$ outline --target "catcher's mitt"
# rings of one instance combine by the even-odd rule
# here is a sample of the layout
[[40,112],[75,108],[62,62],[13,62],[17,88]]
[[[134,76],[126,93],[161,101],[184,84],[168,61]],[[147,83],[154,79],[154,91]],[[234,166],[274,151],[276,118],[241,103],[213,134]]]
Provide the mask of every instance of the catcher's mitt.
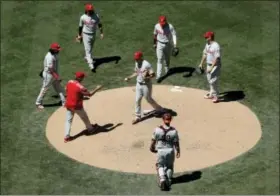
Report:
[[180,48],[176,47],[172,49],[172,56],[176,57],[179,53],[179,49]]

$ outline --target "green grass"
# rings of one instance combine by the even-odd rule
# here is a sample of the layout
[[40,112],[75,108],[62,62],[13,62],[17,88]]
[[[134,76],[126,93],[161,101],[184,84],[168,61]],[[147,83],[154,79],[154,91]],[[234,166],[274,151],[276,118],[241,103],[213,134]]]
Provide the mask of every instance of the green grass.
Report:
[[[119,55],[123,58],[117,66],[113,63],[104,65],[97,70],[97,74],[91,74],[83,59],[83,47],[73,41],[77,31],[79,17],[83,12],[83,3],[78,1],[52,1],[48,2],[30,1],[1,1],[1,194],[166,194],[159,191],[155,179],[155,175],[147,175],[127,174],[99,169],[75,162],[59,153],[48,144],[44,132],[47,119],[56,108],[49,108],[40,113],[34,109],[34,103],[41,86],[41,81],[37,74],[41,69],[44,56],[51,42],[58,41],[64,49],[60,55],[60,72],[64,81],[73,77],[73,73],[79,69],[90,73],[84,84],[90,88],[102,83],[107,88],[124,86],[122,79],[133,71],[133,52],[139,49],[143,50],[147,59],[155,66],[156,58],[152,46],[152,33],[159,14],[166,14],[178,32],[178,45],[181,50],[180,56],[172,59],[172,66],[197,66],[205,43],[202,37],[203,32],[209,29],[216,31],[216,37],[222,48],[223,56],[223,64],[221,80],[221,90],[243,90],[247,96],[242,102],[253,110],[261,121],[263,133],[261,141],[251,151],[227,163],[203,170],[201,180],[175,185],[169,194],[279,194],[279,23],[279,2],[196,2],[180,1],[176,2],[142,1],[96,1],[95,5],[101,14],[104,25],[105,39],[96,41],[94,52],[97,57]],[[205,78],[197,77],[183,78],[181,73],[167,78],[162,84],[174,84],[197,88],[208,89]],[[55,101],[52,97],[52,89],[46,97],[45,101],[51,103]]]

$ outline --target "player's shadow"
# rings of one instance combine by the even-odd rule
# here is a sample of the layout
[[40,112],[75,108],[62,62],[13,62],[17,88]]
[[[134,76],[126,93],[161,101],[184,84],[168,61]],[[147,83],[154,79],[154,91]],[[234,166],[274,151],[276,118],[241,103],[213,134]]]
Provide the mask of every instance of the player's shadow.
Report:
[[241,100],[245,98],[245,93],[242,91],[225,91],[227,92],[223,92],[219,94],[219,102],[225,102],[236,101]]
[[101,125],[103,126],[97,125],[97,129],[93,130],[95,131],[90,132],[89,133],[86,129],[73,136],[71,136],[71,140],[74,140],[82,136],[90,136],[95,135],[101,133],[109,132],[122,125],[124,123],[119,123],[115,125],[111,123],[107,123],[109,124]]
[[138,123],[139,123],[152,118],[161,118],[163,114],[167,112],[171,114],[173,116],[177,116],[177,112],[174,111],[174,110],[166,108],[165,107],[162,111],[158,112],[157,112],[154,110],[144,115]]
[[121,56],[110,56],[106,57],[98,58],[93,58],[94,63],[94,67],[96,67],[91,71],[96,72],[96,70],[99,66],[103,64],[108,63],[115,61],[115,64],[118,64],[121,59]]
[[48,104],[44,104],[42,105],[46,108],[51,107],[57,107],[62,106],[62,104],[60,100],[59,102],[55,103]]
[[168,72],[168,73],[160,77],[157,81],[157,83],[161,83],[164,80],[170,76],[175,75],[173,74],[185,73],[184,76],[185,77],[191,77],[196,70],[195,68],[186,66],[182,66],[180,67],[171,67]]
[[194,172],[186,174],[181,175],[173,178],[172,180],[172,184],[174,184],[187,183],[192,181],[199,180],[202,176],[202,172],[200,171],[194,171]]

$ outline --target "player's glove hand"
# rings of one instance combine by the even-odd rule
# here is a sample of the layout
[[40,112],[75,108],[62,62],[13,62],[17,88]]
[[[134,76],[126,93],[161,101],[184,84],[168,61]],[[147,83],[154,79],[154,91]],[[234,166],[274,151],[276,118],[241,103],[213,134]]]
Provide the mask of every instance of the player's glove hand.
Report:
[[172,56],[176,57],[179,53],[179,48],[178,47],[174,47],[172,50]]
[[75,40],[77,41],[75,42],[81,43],[82,41],[82,36],[78,36],[80,35],[76,36]]
[[151,147],[150,150],[152,153],[157,153],[157,150],[156,149]]

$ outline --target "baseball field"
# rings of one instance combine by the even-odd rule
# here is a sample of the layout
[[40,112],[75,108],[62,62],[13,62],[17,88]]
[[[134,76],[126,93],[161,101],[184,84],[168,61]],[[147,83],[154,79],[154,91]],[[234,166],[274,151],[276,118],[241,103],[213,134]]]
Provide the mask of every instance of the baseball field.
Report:
[[[92,2],[101,17],[104,28],[104,39],[100,40],[98,35],[93,50],[99,64],[95,74],[91,72],[84,60],[84,46],[74,41],[78,31],[79,18],[84,12],[84,1],[1,1],[1,194],[62,194],[88,194],[93,195],[126,194],[157,195],[166,194],[183,195],[206,194],[233,194],[279,195],[279,6],[279,2],[191,1],[98,1]],[[174,183],[170,192],[161,192],[157,184],[154,155],[148,151],[153,129],[162,122],[160,118],[151,118],[132,126],[135,97],[135,79],[124,83],[124,79],[134,71],[133,53],[138,50],[142,50],[146,59],[156,68],[157,59],[153,45],[153,29],[160,14],[165,14],[177,31],[179,55],[171,58],[172,74],[168,74],[160,84],[154,81],[153,94],[156,100],[176,113],[172,125],[178,128],[182,147],[181,158],[175,161]],[[102,129],[94,135],[84,135],[79,133],[84,127],[79,118],[74,118],[72,132],[76,139],[68,143],[63,143],[65,109],[59,105],[55,92],[51,87],[44,99],[45,109],[39,112],[34,105],[42,84],[39,74],[43,66],[43,60],[52,42],[58,42],[63,49],[59,54],[60,64],[59,70],[64,86],[68,80],[73,79],[75,71],[83,71],[88,75],[82,83],[91,90],[98,84],[105,87],[89,100],[85,101],[85,107],[92,121],[101,125]],[[203,33],[210,30],[214,31],[216,40],[221,45],[222,63],[221,77],[219,84],[221,93],[227,92],[228,97],[226,101],[216,104],[203,99],[203,94],[209,88],[205,76],[193,71],[199,64],[205,43]],[[120,62],[110,61],[110,57],[121,56]],[[143,100],[143,110],[150,106]]]

